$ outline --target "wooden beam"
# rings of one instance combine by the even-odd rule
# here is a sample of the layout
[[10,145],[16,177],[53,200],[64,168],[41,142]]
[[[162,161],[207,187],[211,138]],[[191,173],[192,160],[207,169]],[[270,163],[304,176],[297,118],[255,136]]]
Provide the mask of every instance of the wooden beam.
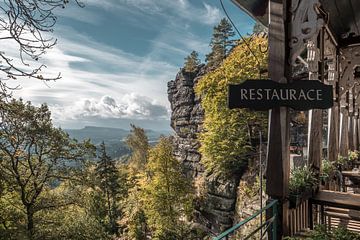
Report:
[[[266,191],[270,199],[278,199],[280,203],[279,212],[278,239],[282,239],[282,236],[287,236],[289,227],[287,214],[288,208],[288,203],[286,199],[288,192],[288,187],[290,168],[289,150],[290,146],[289,129],[289,110],[285,107],[271,109],[269,117],[269,128],[267,160],[266,171],[266,182],[267,184]],[[286,83],[290,68],[287,58],[288,54],[288,42],[286,20],[286,0],[270,0],[269,50],[269,75],[270,79],[279,82]]]

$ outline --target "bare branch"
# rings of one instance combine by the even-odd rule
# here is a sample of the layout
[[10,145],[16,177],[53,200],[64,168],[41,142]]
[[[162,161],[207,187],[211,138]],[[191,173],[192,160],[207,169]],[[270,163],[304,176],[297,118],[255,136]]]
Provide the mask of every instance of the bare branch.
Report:
[[[31,79],[35,79],[45,81],[53,81],[61,78],[60,74],[50,77],[39,73],[46,66],[42,64],[30,70],[26,70],[37,61],[45,54],[47,50],[52,48],[56,44],[57,40],[52,37],[53,28],[56,23],[57,19],[53,11],[58,8],[64,8],[71,1],[67,0],[4,0],[0,4],[0,37],[0,41],[11,41],[19,50],[19,54],[18,58],[22,64],[14,63],[11,57],[6,54],[6,49],[0,49],[0,72],[3,72],[3,76],[0,75],[0,100],[4,96],[8,96],[9,92],[18,88],[11,88],[6,84],[5,80],[14,79],[21,77],[27,77]],[[84,7],[83,3],[77,0],[71,0],[80,7]]]

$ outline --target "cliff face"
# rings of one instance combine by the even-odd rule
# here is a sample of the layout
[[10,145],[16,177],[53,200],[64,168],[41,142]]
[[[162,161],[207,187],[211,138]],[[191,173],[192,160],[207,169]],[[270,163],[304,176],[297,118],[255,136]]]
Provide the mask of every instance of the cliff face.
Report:
[[201,99],[195,96],[194,87],[201,76],[205,74],[205,68],[202,64],[195,73],[190,73],[180,70],[175,79],[168,83],[168,98],[171,104],[171,125],[176,133],[174,147],[176,156],[183,166],[185,174],[190,178],[194,180],[199,200],[196,209],[197,222],[199,223],[209,231],[216,234],[232,226],[233,222],[237,192],[240,177],[227,178],[210,175],[205,174],[203,165],[200,163],[201,156],[198,150],[200,146],[197,135],[202,129],[202,124],[204,117],[204,112],[200,104]]

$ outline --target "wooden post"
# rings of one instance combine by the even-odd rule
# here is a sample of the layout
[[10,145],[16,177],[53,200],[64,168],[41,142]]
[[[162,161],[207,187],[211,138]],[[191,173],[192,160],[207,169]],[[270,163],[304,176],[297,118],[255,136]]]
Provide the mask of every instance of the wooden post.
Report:
[[[311,120],[309,119],[308,145],[308,166],[315,170],[315,172],[319,174],[320,170],[322,154],[322,137],[323,115],[323,110],[319,109],[310,110],[311,114],[309,114]],[[321,60],[320,69],[321,77],[321,81],[324,82],[324,35],[325,33],[323,28],[320,34],[320,39],[319,44],[314,45],[320,48],[320,54],[316,53],[317,56],[315,58],[312,62],[309,62],[309,80],[319,80],[318,74],[319,70],[319,60]]]
[[[266,180],[267,184],[266,191],[270,199],[279,199],[279,221],[277,238],[282,240],[282,236],[287,236],[289,228],[288,217],[288,203],[286,199],[288,192],[288,187],[290,168],[289,149],[290,145],[289,132],[289,112],[287,107],[279,107],[271,110],[269,114],[268,145],[266,172]],[[269,76],[271,80],[283,83],[287,82],[286,75],[287,77],[290,71],[287,53],[288,43],[286,19],[286,0],[270,0],[270,4],[269,47]],[[267,218],[270,217],[267,213]]]
[[339,149],[340,147],[339,153],[341,156],[346,157],[348,154],[349,145],[348,128],[349,124],[348,109],[346,108],[342,108],[341,111],[341,122],[340,137],[340,144]]
[[358,134],[359,129],[358,122],[358,115],[356,114],[353,119],[354,123],[353,140],[354,138],[354,150],[359,150]]
[[353,94],[354,90],[354,87],[352,87],[349,91],[349,97],[348,101],[349,105],[349,125],[348,129],[349,145],[349,150],[354,150],[354,98]]
[[330,117],[330,123],[328,127],[329,135],[329,140],[328,147],[329,145],[328,151],[328,155],[329,161],[335,161],[337,158],[339,150],[339,123],[340,119],[339,116],[340,112],[339,111],[339,107],[338,103],[335,102],[333,107],[331,109],[329,119]]
[[334,106],[329,110],[328,137],[328,160],[332,162],[336,160],[339,153],[339,136],[340,114],[340,109],[338,92],[339,80],[339,64],[338,53],[336,45],[331,37],[327,34],[328,38],[325,38],[325,49],[329,50],[327,54],[328,59],[332,59],[332,63],[328,67],[332,77],[327,81],[333,86]]
[[313,109],[315,110],[312,110],[311,118],[309,130],[309,139],[308,146],[309,144],[308,161],[309,167],[310,167],[316,170],[317,172],[320,171],[320,167],[322,154],[322,127],[323,123],[322,121],[323,117],[322,110],[317,109]]
[[357,129],[357,134],[356,132],[357,136],[357,140],[358,144],[357,146],[357,150],[360,150],[360,110],[358,110],[359,112],[359,116],[358,114],[357,120],[356,118],[358,128]]
[[354,120],[352,112],[350,115],[349,113],[349,122],[348,133],[349,141],[348,139],[349,145],[349,150],[354,150]]

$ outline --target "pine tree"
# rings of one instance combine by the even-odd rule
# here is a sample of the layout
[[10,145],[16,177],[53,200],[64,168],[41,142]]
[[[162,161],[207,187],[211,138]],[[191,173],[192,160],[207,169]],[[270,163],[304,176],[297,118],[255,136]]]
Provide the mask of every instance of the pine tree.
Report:
[[127,136],[126,143],[132,152],[130,157],[129,168],[130,170],[129,181],[132,186],[129,191],[129,195],[126,201],[125,218],[127,223],[126,224],[128,227],[128,231],[127,235],[132,239],[137,240],[147,240],[148,231],[147,218],[144,211],[144,204],[143,200],[140,196],[142,192],[142,187],[147,178],[146,170],[145,168],[148,161],[148,153],[150,146],[144,129],[131,124],[131,133]]
[[231,39],[231,38],[235,36],[235,32],[233,30],[232,26],[226,18],[223,18],[218,25],[214,27],[213,31],[213,35],[210,44],[210,46],[212,50],[207,56],[206,54],[206,61],[208,66],[211,67],[217,67],[225,58],[229,53],[229,52],[235,45],[235,40]]
[[148,154],[149,147],[148,138],[146,135],[145,130],[132,124],[131,125],[131,133],[127,136],[126,143],[128,146],[132,151],[132,153],[130,159],[130,166],[136,171],[140,171],[144,170],[146,162],[147,162]]
[[149,161],[147,165],[147,171],[149,171],[151,178],[143,185],[143,194],[145,213],[148,219],[148,223],[153,233],[154,239],[165,239],[170,240],[175,239],[186,239],[183,232],[186,232],[185,217],[191,212],[192,206],[191,183],[182,174],[180,163],[177,160],[173,155],[171,141],[167,138],[162,137],[155,147],[150,150],[149,157]]
[[111,159],[107,154],[104,142],[100,146],[100,152],[99,161],[96,167],[96,174],[98,181],[99,186],[102,192],[102,194],[105,200],[107,220],[109,220],[105,224],[111,234],[118,234],[118,227],[117,220],[120,216],[120,211],[118,205],[120,199],[121,193],[120,179],[119,172],[116,166],[115,160]]
[[194,72],[200,64],[201,63],[199,58],[198,57],[198,53],[196,51],[192,51],[190,55],[189,55],[185,58],[185,62],[184,67],[185,71],[190,72]]

